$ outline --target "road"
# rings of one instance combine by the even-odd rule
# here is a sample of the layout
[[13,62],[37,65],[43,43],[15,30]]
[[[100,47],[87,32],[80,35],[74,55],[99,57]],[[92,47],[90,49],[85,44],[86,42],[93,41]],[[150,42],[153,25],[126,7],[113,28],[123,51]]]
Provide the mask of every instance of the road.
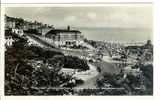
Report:
[[[77,77],[78,77],[82,79],[83,81],[84,79],[84,84],[81,85],[75,88],[96,88],[96,85],[95,84],[97,79],[98,79],[99,77],[100,79],[104,72],[105,73],[119,73],[119,71],[120,71],[118,67],[117,69],[114,63],[116,62],[114,62],[110,63],[111,60],[102,60],[104,61],[94,63],[90,64],[92,63],[88,63],[88,64],[90,68],[91,69],[87,71],[81,74],[82,73],[78,73],[74,76]],[[56,51],[63,52],[65,54],[69,55],[78,56],[82,55],[84,56],[88,54],[88,52],[82,51],[84,52],[80,51],[74,51],[61,49],[57,48],[53,45],[35,36],[31,35],[26,35],[30,38],[29,39],[35,40],[34,42],[38,44],[40,44],[44,46],[45,48]],[[97,67],[100,67],[102,71],[100,72],[101,73],[97,72]],[[106,56],[106,58],[111,59],[110,56]]]
[[77,74],[73,76],[81,79],[84,81],[84,84],[83,84],[74,88],[77,88],[75,89],[80,88],[96,88],[95,83],[97,79],[98,75],[99,77],[99,72],[97,70],[96,66],[93,65],[89,63],[88,64],[90,68],[91,69],[84,72],[80,73],[82,72],[78,73],[75,73]]
[[25,34],[30,38],[28,39],[34,39],[35,41],[35,43],[40,44],[42,44],[45,48],[46,49],[53,50],[54,51],[61,52],[66,55],[79,56],[87,56],[89,52],[84,50],[80,51],[81,50],[69,50],[61,49],[57,47],[53,44],[49,42],[46,41],[39,36],[34,35],[27,33],[29,34]]

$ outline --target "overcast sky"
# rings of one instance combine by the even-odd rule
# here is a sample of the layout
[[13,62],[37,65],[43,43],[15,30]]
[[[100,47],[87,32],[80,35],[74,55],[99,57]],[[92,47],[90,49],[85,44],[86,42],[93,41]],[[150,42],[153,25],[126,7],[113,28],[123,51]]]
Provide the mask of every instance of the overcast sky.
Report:
[[10,16],[17,17],[21,17],[27,20],[32,21],[36,20],[47,24],[53,25],[56,27],[67,27],[65,26],[70,25],[73,27],[105,27],[134,28],[152,28],[152,6],[149,4],[144,5],[142,4],[135,4],[127,6],[126,5],[128,4],[121,4],[123,5],[111,6],[87,7],[83,6],[75,7],[9,7],[5,9],[6,14]]

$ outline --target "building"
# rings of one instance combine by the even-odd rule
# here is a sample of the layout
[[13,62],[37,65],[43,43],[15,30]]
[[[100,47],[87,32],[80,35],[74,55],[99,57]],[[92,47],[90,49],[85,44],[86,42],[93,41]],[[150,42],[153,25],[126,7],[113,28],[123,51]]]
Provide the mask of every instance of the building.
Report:
[[5,26],[5,30],[8,30],[16,27],[16,23],[14,19],[5,15],[5,20],[4,18]]
[[10,17],[6,15],[5,16],[5,20],[4,18],[5,24],[5,30],[11,30],[12,32],[12,28],[15,33],[17,30],[18,29],[23,29],[24,32],[33,33],[41,35],[43,35],[43,36],[52,29],[54,28],[52,25],[44,24],[40,22],[36,21],[32,22],[33,21],[27,21],[21,18]]
[[49,32],[49,31],[53,29],[52,27],[47,27],[43,26],[38,28],[38,34],[39,32],[42,36],[46,36],[44,35]]
[[8,47],[12,46],[14,41],[15,40],[11,37],[13,36],[5,36],[5,46]]
[[68,26],[67,29],[54,29],[49,31],[45,36],[46,37],[52,39],[55,44],[55,45],[60,46],[72,46],[76,45],[76,46],[80,45],[83,41],[84,38],[80,31],[76,30],[72,30],[71,31],[70,26]]
[[23,30],[26,31],[30,30],[29,29],[29,25],[30,23],[26,21],[25,21],[23,26]]
[[24,32],[23,29],[22,29],[14,28],[16,29],[12,29],[12,32],[20,36],[23,36]]
[[9,21],[5,23],[5,28],[6,30],[10,29],[15,28],[16,24],[16,23],[12,21]]
[[13,45],[13,42],[15,42],[14,37],[12,35],[10,30],[5,30],[5,47],[9,47]]
[[4,18],[5,24],[5,30],[14,29],[16,28],[23,29],[24,21],[22,18],[18,18],[10,17],[6,15],[5,16],[5,20]]
[[151,40],[147,40],[147,42],[144,46],[143,48],[145,49],[149,49],[153,50],[153,46]]

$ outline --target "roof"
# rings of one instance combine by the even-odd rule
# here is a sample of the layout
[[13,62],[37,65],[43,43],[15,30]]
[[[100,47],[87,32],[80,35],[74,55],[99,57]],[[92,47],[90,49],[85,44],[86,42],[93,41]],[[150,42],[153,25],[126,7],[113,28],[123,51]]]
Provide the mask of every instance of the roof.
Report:
[[78,32],[76,33],[81,33],[81,32],[77,30],[73,30],[61,29],[54,29],[49,32],[55,33],[66,32],[66,33],[70,32],[73,33]]
[[73,33],[73,34],[77,33],[81,33],[81,32],[77,30],[73,30],[61,29],[53,29],[48,32],[47,33],[45,36],[50,37],[53,35],[56,35],[58,33]]

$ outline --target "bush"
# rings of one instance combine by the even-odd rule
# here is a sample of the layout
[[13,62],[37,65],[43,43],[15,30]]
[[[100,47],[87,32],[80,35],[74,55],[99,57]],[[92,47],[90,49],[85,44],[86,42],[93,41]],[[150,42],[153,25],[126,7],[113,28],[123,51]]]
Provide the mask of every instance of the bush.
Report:
[[99,67],[97,67],[97,71],[100,72],[101,72],[101,68]]
[[80,85],[84,83],[84,81],[80,79],[76,79],[76,85]]

